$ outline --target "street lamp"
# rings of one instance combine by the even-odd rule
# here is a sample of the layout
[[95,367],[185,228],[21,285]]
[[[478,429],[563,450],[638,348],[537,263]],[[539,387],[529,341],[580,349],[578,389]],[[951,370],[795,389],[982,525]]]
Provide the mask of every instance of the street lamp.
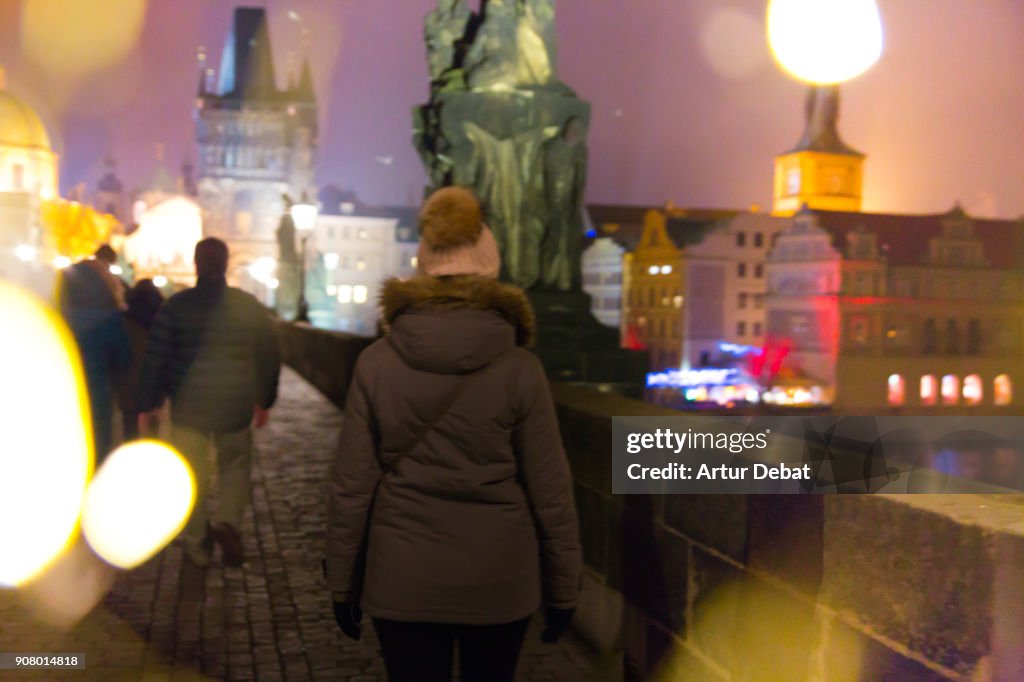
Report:
[[833,85],[852,79],[869,69],[880,57],[883,46],[883,34],[881,20],[876,0],[769,0],[767,15],[768,38],[772,53],[783,69],[798,79],[817,85]]
[[301,236],[301,258],[299,296],[295,321],[309,323],[308,304],[305,294],[306,285],[307,245],[308,238],[315,225],[318,213],[317,205],[307,202],[303,196],[303,201],[293,204],[290,209],[290,214],[296,229]]

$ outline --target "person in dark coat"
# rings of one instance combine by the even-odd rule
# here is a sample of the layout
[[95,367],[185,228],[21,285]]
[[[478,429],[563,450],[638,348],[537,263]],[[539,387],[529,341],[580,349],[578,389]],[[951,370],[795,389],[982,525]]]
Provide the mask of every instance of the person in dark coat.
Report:
[[66,268],[59,275],[57,295],[59,308],[76,342],[82,362],[89,397],[96,464],[102,463],[112,447],[113,385],[115,375],[127,368],[130,362],[130,344],[121,315],[124,300],[119,295],[124,286],[110,271],[110,267],[116,260],[116,254],[108,245],[99,248],[93,258],[87,259]]
[[568,628],[577,600],[582,568],[572,482],[545,373],[537,358],[525,348],[534,336],[533,310],[522,290],[496,281],[501,264],[493,234],[482,224],[479,204],[468,190],[447,187],[431,196],[421,211],[422,240],[418,257],[419,275],[409,280],[387,280],[380,299],[387,333],[359,356],[347,398],[341,437],[329,484],[326,573],[338,625],[347,636],[359,639],[362,608],[373,618],[390,681],[450,681],[457,641],[462,681],[511,682],[530,616],[543,604],[547,606],[544,639],[553,642]]
[[[239,527],[251,494],[250,475],[253,440],[252,424],[259,428],[266,424],[277,394],[280,358],[270,313],[253,296],[227,285],[228,247],[215,237],[201,240],[195,248],[196,286],[172,296],[162,306],[154,321],[141,373],[138,403],[140,432],[147,433],[166,397],[171,401],[172,444],[186,457],[195,474],[197,495],[195,509],[181,536],[186,559],[198,567],[209,566],[214,540],[221,546],[225,565],[236,566],[243,562],[244,554]],[[205,499],[209,481],[207,450],[211,442],[217,450],[220,491],[219,515],[211,527],[206,520]]]
[[126,295],[127,310],[124,314],[125,327],[130,344],[131,362],[127,369],[119,374],[117,385],[117,398],[122,417],[125,442],[139,438],[137,424],[139,411],[137,405],[139,381],[147,340],[154,321],[164,300],[162,293],[150,279],[142,279],[136,283]]

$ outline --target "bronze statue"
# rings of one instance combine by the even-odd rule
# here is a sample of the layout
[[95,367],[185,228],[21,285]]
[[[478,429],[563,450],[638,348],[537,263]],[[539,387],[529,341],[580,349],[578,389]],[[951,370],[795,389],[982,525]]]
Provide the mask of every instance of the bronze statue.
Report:
[[[554,0],[487,0],[479,15],[468,14],[463,1],[439,0],[436,10],[428,17],[425,32],[431,64],[431,101],[414,112],[415,142],[434,188],[455,184],[472,188],[482,203],[503,258],[502,277],[522,287],[579,291],[583,192],[586,179],[586,134],[590,107],[557,79],[555,72]],[[468,43],[451,44],[452,36],[460,35]]]
[[426,19],[424,32],[429,66],[432,82],[437,83],[441,81],[446,73],[456,67],[458,45],[463,40],[471,17],[471,13],[464,0],[439,0],[437,8],[428,15]]
[[584,188],[586,183],[587,163],[586,130],[584,124],[578,118],[572,117],[565,125],[561,134],[548,142],[543,151],[543,173],[546,192],[548,224],[541,253],[543,258],[542,281],[544,287],[564,291],[577,289],[581,284],[581,272]]
[[298,265],[299,259],[295,247],[295,226],[290,214],[290,209],[294,202],[288,194],[283,194],[284,210],[280,220],[276,235],[278,243],[278,262],[283,265]]

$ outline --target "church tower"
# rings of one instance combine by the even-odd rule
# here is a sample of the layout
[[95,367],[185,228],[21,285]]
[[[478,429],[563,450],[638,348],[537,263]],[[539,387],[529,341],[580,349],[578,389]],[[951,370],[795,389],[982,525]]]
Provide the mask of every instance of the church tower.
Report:
[[127,228],[130,224],[127,213],[126,199],[123,184],[116,174],[116,163],[111,151],[104,160],[105,173],[97,184],[92,203],[97,210],[113,215]]
[[776,157],[775,161],[773,213],[777,215],[793,215],[805,204],[811,209],[859,212],[862,204],[863,164],[865,155],[849,147],[841,140],[837,128],[839,108],[839,91],[837,86],[812,86],[808,93],[805,108],[806,123],[803,135],[794,148]]
[[317,107],[309,64],[304,62],[299,83],[278,89],[265,9],[236,8],[215,85],[201,60],[196,106],[196,135],[199,149],[197,190],[203,211],[204,233],[224,239],[232,250],[232,270],[228,275],[237,284],[250,289],[244,278],[245,267],[261,257],[278,257],[276,231],[285,208],[283,194],[298,197],[305,193],[316,196],[314,169],[317,140]]

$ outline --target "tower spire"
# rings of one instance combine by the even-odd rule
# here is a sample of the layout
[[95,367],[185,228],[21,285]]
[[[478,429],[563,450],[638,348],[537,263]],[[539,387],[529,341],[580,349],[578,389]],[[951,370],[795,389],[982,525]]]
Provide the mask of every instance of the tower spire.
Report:
[[845,144],[840,137],[837,126],[839,116],[840,94],[838,85],[825,86],[817,85],[809,88],[805,101],[805,128],[802,136],[795,147],[789,152],[810,151],[838,154],[863,155]]

